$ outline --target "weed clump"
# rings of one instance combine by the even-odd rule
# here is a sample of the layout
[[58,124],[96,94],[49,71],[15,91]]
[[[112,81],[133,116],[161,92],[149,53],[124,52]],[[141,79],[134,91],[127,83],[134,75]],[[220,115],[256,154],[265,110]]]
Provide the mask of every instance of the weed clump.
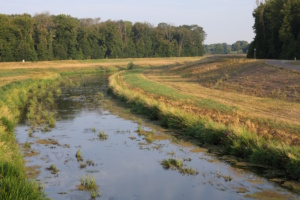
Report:
[[99,132],[98,136],[100,140],[103,140],[101,141],[106,140],[108,139],[108,135],[106,134],[102,131],[100,132]]
[[51,166],[47,168],[47,169],[51,171],[51,174],[55,174],[60,171],[56,168],[55,164],[52,164]]
[[14,129],[14,123],[7,118],[8,117],[3,116],[0,120],[1,122],[2,120],[2,124],[6,127],[7,132],[12,133]]
[[99,191],[91,191],[91,199],[94,199],[101,196]]
[[164,159],[161,163],[162,166],[166,169],[174,168],[179,169],[177,168],[182,168],[183,165],[183,161],[181,160],[179,160],[171,158],[169,159]]
[[78,188],[81,190],[95,190],[99,187],[96,184],[96,179],[90,176],[85,176],[85,177],[80,179],[80,186]]
[[139,136],[143,135],[145,136],[145,140],[149,143],[152,143],[153,141],[153,136],[154,132],[153,130],[150,132],[143,130],[142,126],[140,125],[139,124],[137,132]]
[[95,165],[93,161],[91,160],[86,160],[86,164],[89,166],[94,166]]
[[29,129],[28,134],[29,137],[33,137],[33,130],[31,129]]
[[183,161],[181,160],[179,160],[172,158],[169,159],[164,159],[161,163],[162,166],[166,169],[170,169],[179,171],[181,174],[186,175],[197,175],[198,173],[199,172],[191,167],[190,168],[186,167],[183,167]]
[[31,145],[27,140],[24,145],[24,148],[28,148],[27,149],[31,148]]
[[81,154],[81,149],[78,149],[75,156],[76,157],[78,162],[82,162],[83,161],[82,152]]
[[81,169],[85,168],[87,164],[82,162],[80,163],[80,167]]
[[135,66],[133,62],[129,62],[127,66],[127,69],[130,70],[134,69]]

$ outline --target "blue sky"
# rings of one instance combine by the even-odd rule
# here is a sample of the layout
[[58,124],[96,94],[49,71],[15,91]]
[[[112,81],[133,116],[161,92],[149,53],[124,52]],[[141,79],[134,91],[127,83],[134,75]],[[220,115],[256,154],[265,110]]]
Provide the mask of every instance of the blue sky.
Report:
[[37,13],[48,12],[55,15],[60,14],[68,14],[74,17],[81,18],[93,18],[100,17],[102,21],[110,20],[127,20],[133,22],[148,22],[155,26],[162,21],[176,26],[186,24],[196,24],[204,28],[207,34],[207,37],[204,43],[207,44],[224,42],[231,44],[238,40],[244,40],[251,42],[254,36],[252,27],[254,23],[252,13],[255,7],[255,0],[167,0],[88,0],[0,0],[0,13],[5,14],[17,14],[28,13],[32,15]]

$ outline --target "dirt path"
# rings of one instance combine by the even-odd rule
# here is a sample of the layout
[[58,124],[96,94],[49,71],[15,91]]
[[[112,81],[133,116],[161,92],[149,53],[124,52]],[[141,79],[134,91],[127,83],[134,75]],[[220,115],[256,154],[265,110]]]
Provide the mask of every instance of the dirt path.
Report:
[[266,64],[273,66],[277,66],[278,67],[287,69],[300,72],[300,64],[295,62],[296,63],[290,64],[295,61],[279,60],[265,60]]

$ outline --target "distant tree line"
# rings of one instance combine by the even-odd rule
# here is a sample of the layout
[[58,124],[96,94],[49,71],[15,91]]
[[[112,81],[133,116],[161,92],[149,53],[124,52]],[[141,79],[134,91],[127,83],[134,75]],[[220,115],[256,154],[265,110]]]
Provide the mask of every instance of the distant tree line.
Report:
[[207,45],[204,45],[206,50],[206,53],[211,54],[246,54],[248,50],[249,45],[247,41],[238,41],[231,45],[230,45],[226,43],[219,43]]
[[257,0],[257,8],[254,10],[253,15],[255,22],[253,28],[256,35],[253,42],[250,45],[248,53],[249,58],[254,58],[254,49],[256,49],[256,58],[270,58],[277,59],[275,58],[285,59],[292,59],[295,57],[300,58],[300,0],[266,0],[265,2]]
[[197,25],[184,25],[176,27],[162,22],[155,27],[148,23],[134,23],[127,21],[109,21],[101,22],[99,18],[93,19],[80,19],[61,14],[56,16],[45,13],[32,16],[28,14],[16,15],[8,15],[0,14],[0,61],[20,61],[24,59],[32,61],[74,59],[124,58],[129,57],[162,57],[201,56],[206,52],[203,43],[206,36],[203,28]]

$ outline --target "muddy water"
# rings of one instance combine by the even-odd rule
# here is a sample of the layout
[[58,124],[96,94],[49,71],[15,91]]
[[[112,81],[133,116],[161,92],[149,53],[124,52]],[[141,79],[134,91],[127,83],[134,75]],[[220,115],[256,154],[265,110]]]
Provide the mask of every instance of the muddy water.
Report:
[[[127,110],[118,106],[107,99],[103,101],[95,101],[95,92],[104,91],[107,84],[107,77],[103,75],[86,79],[82,87],[75,89],[65,89],[60,97],[56,99],[58,116],[60,120],[56,122],[56,127],[49,132],[35,131],[32,138],[28,136],[29,127],[26,122],[19,124],[16,130],[16,137],[21,145],[27,142],[31,143],[31,148],[24,151],[26,164],[29,169],[28,173],[43,185],[47,197],[54,199],[91,199],[91,192],[79,190],[80,179],[87,175],[96,179],[98,190],[101,194],[100,199],[237,199],[254,198],[261,199],[265,197],[273,197],[277,199],[299,199],[299,196],[251,172],[234,167],[210,154],[206,150],[175,138],[164,129],[133,116],[128,119],[129,114]],[[198,175],[184,175],[175,170],[165,170],[160,163],[162,159],[174,158],[182,160],[185,166],[197,170]],[[137,132],[139,126],[144,130],[154,132],[152,143],[147,142],[144,135],[139,136]],[[82,169],[75,156],[80,148],[85,163],[88,159],[93,162]],[[54,163],[59,172],[53,175],[47,168]],[[109,136],[106,140],[100,140],[98,134],[102,131]]]

